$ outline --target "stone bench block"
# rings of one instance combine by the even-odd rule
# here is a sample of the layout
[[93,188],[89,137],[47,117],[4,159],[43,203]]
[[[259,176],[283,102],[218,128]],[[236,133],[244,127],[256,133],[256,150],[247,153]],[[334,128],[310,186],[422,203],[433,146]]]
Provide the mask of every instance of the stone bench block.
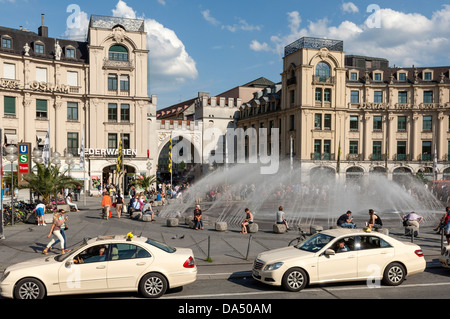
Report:
[[144,214],[142,217],[142,221],[146,222],[150,222],[152,221],[152,217],[151,214]]
[[259,229],[258,225],[257,223],[254,223],[247,225],[247,232],[250,233],[257,233]]
[[168,218],[167,221],[167,226],[170,227],[177,227],[179,224],[179,220],[176,218]]
[[215,226],[216,231],[227,231],[227,223],[225,222],[217,222],[216,221]]
[[385,228],[378,228],[380,229],[376,229],[376,231],[384,234],[385,235],[389,235],[389,229]]
[[286,231],[286,225],[284,224],[274,224],[273,227],[273,232],[278,234],[285,233]]

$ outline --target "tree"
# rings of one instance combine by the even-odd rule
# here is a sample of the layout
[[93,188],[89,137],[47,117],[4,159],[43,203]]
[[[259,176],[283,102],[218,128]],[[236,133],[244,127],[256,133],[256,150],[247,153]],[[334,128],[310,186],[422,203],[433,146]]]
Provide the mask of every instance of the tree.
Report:
[[142,178],[138,178],[129,184],[134,185],[145,190],[149,190],[148,189],[152,184],[157,182],[157,179],[155,175],[151,175],[147,177],[147,176],[145,173]]
[[69,176],[65,175],[65,173],[60,173],[59,166],[52,166],[50,165],[46,166],[42,164],[36,164],[37,170],[36,174],[34,172],[24,175],[23,178],[27,183],[20,186],[20,188],[27,189],[32,189],[34,192],[42,197],[44,203],[47,204],[50,202],[50,197],[57,194],[61,190],[67,188],[72,188],[83,185],[81,182]]

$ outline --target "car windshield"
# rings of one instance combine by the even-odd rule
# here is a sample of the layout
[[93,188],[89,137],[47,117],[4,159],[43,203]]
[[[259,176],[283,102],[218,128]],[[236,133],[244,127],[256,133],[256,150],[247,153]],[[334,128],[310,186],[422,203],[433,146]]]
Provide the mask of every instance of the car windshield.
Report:
[[149,239],[145,242],[148,244],[158,248],[169,253],[172,253],[176,251],[176,249],[168,246],[164,244],[154,240],[150,239]]
[[[66,258],[67,259],[70,254],[66,254],[68,253],[64,254],[56,255],[55,260],[59,262],[63,262]],[[70,250],[72,251],[77,251],[81,248],[87,245],[87,242],[85,241],[77,247],[73,249]]]
[[332,240],[336,237],[327,235],[320,233],[316,234],[300,244],[298,247],[299,249],[311,252],[316,252],[323,248],[326,245]]

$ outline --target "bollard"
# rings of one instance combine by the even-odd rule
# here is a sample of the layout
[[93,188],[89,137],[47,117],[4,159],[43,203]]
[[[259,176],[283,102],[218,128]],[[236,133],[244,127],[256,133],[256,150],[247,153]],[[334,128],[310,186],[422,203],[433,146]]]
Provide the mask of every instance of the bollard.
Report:
[[210,255],[210,236],[208,236],[208,255],[207,260],[211,260]]
[[250,235],[249,238],[248,247],[247,251],[246,260],[248,260],[250,248],[252,237],[252,235]]

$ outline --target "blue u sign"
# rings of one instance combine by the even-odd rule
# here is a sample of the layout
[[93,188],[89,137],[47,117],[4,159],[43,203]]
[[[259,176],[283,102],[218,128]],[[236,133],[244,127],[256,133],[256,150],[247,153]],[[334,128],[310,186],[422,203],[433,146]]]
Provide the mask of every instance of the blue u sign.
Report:
[[28,145],[19,145],[19,154],[27,154],[28,152]]

